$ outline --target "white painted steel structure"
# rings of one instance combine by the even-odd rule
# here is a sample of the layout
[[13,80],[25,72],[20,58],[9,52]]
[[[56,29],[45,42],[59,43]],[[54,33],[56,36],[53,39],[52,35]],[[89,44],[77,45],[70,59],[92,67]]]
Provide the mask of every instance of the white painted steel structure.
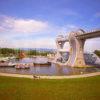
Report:
[[74,31],[70,33],[68,37],[64,37],[63,35],[59,35],[56,40],[57,49],[57,53],[55,57],[55,61],[57,64],[57,59],[61,58],[63,56],[61,56],[63,51],[63,47],[65,43],[65,42],[69,42],[70,46],[70,52],[68,61],[65,62],[64,65],[75,67],[82,67],[86,66],[84,58],[84,44],[87,39],[100,37],[100,30],[97,30],[89,32],[85,32],[85,31],[81,29],[79,30],[74,32]]

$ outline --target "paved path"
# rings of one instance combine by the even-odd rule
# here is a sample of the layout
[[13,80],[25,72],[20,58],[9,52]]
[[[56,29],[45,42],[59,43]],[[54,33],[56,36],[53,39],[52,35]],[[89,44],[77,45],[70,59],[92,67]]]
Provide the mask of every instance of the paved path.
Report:
[[76,78],[90,77],[93,76],[100,75],[100,72],[97,72],[93,73],[85,74],[77,75],[63,76],[43,76],[29,75],[16,74],[4,73],[0,73],[0,76],[4,76],[17,77],[25,78],[38,79],[63,79]]

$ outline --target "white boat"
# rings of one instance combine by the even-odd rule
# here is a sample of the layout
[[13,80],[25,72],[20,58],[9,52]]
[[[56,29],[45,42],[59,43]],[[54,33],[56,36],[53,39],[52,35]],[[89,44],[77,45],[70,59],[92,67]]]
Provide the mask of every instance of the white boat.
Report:
[[52,65],[50,64],[52,63],[48,62],[48,58],[44,57],[37,57],[34,61],[34,65],[40,65],[40,66],[44,65],[42,66],[47,65]]
[[8,62],[4,60],[1,60],[0,63],[0,67],[14,67],[16,65],[14,63]]
[[19,64],[16,64],[15,68],[18,69],[29,69],[30,68],[30,64],[21,63],[17,63]]

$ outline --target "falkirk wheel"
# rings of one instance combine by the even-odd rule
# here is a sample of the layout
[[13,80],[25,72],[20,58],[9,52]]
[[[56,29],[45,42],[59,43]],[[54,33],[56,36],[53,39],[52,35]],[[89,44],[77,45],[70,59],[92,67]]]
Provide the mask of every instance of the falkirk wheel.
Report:
[[62,50],[64,46],[65,43],[68,42],[69,42],[70,46],[69,56],[68,60],[63,64],[65,65],[75,67],[84,67],[86,66],[84,58],[84,44],[86,40],[87,39],[91,38],[100,37],[100,30],[88,32],[86,32],[81,29],[79,30],[74,32],[74,31],[70,33],[68,37],[64,37],[63,35],[59,35],[56,39],[57,51],[55,58],[55,62],[57,63],[57,60],[62,57],[62,52],[59,50]]

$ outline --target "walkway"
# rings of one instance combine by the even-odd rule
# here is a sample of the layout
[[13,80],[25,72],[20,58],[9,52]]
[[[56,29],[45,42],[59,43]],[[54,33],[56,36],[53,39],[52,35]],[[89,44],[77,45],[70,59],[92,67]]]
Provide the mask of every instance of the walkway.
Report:
[[27,78],[34,79],[32,78],[37,79],[66,79],[73,78],[77,78],[90,77],[100,75],[100,72],[96,72],[94,73],[85,74],[77,75],[63,76],[37,76],[35,75],[31,76],[33,75],[28,75],[16,74],[4,73],[0,73],[0,76],[5,76],[16,77]]

